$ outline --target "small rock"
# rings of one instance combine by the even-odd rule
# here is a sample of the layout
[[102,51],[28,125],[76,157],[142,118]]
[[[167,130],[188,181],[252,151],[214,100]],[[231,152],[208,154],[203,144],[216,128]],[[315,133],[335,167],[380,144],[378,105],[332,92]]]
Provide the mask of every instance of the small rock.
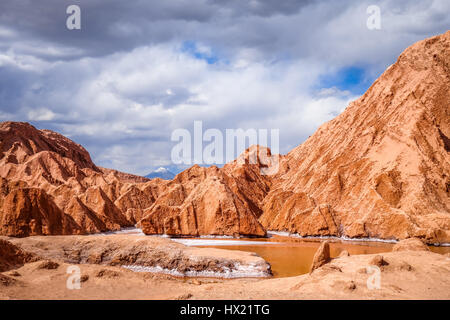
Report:
[[16,271],[13,271],[9,273],[9,276],[18,277],[22,276],[21,275],[20,273]]
[[339,267],[335,265],[331,264],[324,266],[324,269],[331,271],[343,272],[341,271],[343,270]]
[[92,254],[87,258],[87,262],[90,264],[100,264],[102,261],[102,255],[100,254]]
[[316,252],[314,256],[312,265],[310,270],[310,274],[316,269],[327,263],[331,260],[330,257],[330,251],[329,242],[324,240]]
[[17,281],[17,280],[5,275],[1,274],[0,275],[0,286],[10,286],[16,283]]
[[420,239],[416,238],[407,238],[409,239],[402,240],[396,244],[394,246],[392,250],[393,252],[398,251],[430,251],[429,249]]
[[49,260],[44,260],[46,261],[42,261],[38,266],[37,269],[46,269],[50,270],[57,269],[59,266],[59,264],[53,261]]
[[193,295],[190,293],[186,293],[188,294],[181,295],[176,297],[175,300],[185,300],[190,299]]
[[89,280],[89,276],[87,275],[82,275],[80,279],[80,282],[83,283]]
[[385,266],[390,264],[385,260],[384,260],[383,256],[380,255],[376,255],[369,263],[371,264],[369,265],[374,265],[380,267]]
[[357,288],[356,283],[352,280],[349,281],[345,280],[337,280],[336,282],[335,280],[331,286],[337,291],[352,291],[356,289]]

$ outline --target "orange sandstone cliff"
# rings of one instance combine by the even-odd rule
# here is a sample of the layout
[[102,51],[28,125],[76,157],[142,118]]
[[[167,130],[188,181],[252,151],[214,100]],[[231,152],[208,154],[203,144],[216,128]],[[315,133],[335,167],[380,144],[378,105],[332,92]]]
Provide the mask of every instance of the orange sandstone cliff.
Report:
[[195,166],[181,173],[172,181],[157,179],[152,180],[96,166],[92,161],[88,152],[81,146],[59,134],[48,130],[39,130],[27,123],[13,122],[0,123],[0,234],[10,236],[84,234],[114,230],[139,224],[147,234],[189,235],[246,235],[263,236],[267,233],[258,220],[263,200],[269,189],[269,180],[259,175],[259,164],[230,164],[221,170],[216,167],[204,168]]
[[389,67],[361,98],[351,103],[342,114],[322,126],[305,142],[291,151],[282,161],[282,170],[273,180],[273,186],[264,201],[263,212],[260,221],[268,230],[285,230],[305,236],[327,236],[370,237],[388,239],[404,239],[410,237],[418,237],[428,242],[450,242],[450,32],[416,43],[402,53],[395,64]]
[[124,174],[100,168],[93,163],[87,151],[81,146],[60,134],[47,130],[39,130],[27,123],[13,122],[5,122],[0,125],[0,234],[11,236],[66,234],[80,234],[119,229],[124,226],[131,226],[135,223],[113,202],[121,196],[125,195],[134,184],[145,183],[148,179]]

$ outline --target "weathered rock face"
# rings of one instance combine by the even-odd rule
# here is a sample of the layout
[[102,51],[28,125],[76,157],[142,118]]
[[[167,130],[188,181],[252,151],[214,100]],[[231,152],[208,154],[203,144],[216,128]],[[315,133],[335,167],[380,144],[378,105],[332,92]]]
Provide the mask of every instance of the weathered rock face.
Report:
[[394,245],[392,249],[393,252],[400,251],[430,251],[428,247],[419,239],[415,238],[410,238],[401,241]]
[[0,272],[8,271],[8,270],[16,268],[21,266],[28,262],[34,261],[39,259],[34,255],[25,251],[8,241],[0,239]]
[[389,239],[403,239],[416,236],[427,242],[450,242],[450,89],[450,32],[416,43],[401,54],[396,63],[388,68],[362,97],[349,105],[344,112],[333,120],[323,125],[305,142],[293,150],[282,160],[281,171],[273,181],[273,186],[264,201],[263,212],[260,221],[269,230],[285,230],[298,233],[303,236],[326,236],[369,237]]

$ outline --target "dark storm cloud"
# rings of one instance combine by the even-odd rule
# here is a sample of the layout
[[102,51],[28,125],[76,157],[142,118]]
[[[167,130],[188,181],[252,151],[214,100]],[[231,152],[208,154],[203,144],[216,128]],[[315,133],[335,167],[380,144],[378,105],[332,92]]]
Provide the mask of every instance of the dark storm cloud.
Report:
[[[99,57],[118,52],[126,52],[138,47],[185,41],[197,41],[209,45],[224,59],[231,59],[244,49],[256,50],[254,58],[270,60],[307,58],[314,55],[322,59],[328,59],[331,54],[336,56],[334,63],[339,63],[348,54],[349,60],[354,61],[360,50],[354,46],[362,46],[362,54],[377,59],[376,63],[391,56],[392,47],[384,51],[378,42],[386,42],[400,50],[410,43],[412,32],[419,38],[448,27],[448,12],[433,9],[436,3],[446,0],[402,1],[339,1],[323,0],[319,1],[299,0],[231,0],[227,1],[211,0],[134,1],[112,0],[1,0],[0,5],[0,27],[11,29],[16,35],[0,42],[0,49],[14,48],[15,52],[29,54],[50,61],[78,59],[82,57]],[[377,4],[381,7],[383,15],[383,28],[378,33],[366,29],[367,5]],[[74,3],[81,7],[82,29],[74,31],[66,29],[66,7]],[[394,31],[403,32],[403,38],[396,41],[389,39]],[[415,20],[421,16],[425,19],[419,23]],[[403,20],[409,16],[409,24]]]
[[313,0],[282,0],[284,1],[276,0],[252,0],[248,1],[236,0],[225,1],[219,0],[213,0],[212,2],[218,6],[221,6],[229,10],[235,16],[257,15],[259,16],[268,17],[277,14],[290,15],[295,14],[303,7],[313,2]]
[[29,90],[30,76],[28,73],[11,67],[1,67],[0,86],[0,110],[6,113],[12,113],[16,112],[21,105],[21,99],[26,93]]
[[[148,24],[157,24],[160,20],[170,19],[172,24],[178,20],[187,21],[205,21],[209,15],[202,7],[195,11],[195,4],[187,6],[183,12],[176,6],[170,6],[168,1],[160,1],[152,3],[147,1],[135,1],[132,6],[129,1],[102,1],[94,0],[84,1],[46,0],[42,1],[18,0],[5,0],[0,3],[1,18],[0,23],[5,26],[12,27],[23,39],[34,43],[39,40],[81,50],[72,54],[68,53],[61,56],[54,57],[50,55],[40,54],[41,57],[49,59],[62,57],[67,58],[90,55],[97,56],[112,53],[119,50],[126,50],[138,45],[145,39],[149,43],[170,39],[174,35],[170,27],[164,30],[157,28],[150,28]],[[82,17],[82,30],[73,32],[66,28],[66,8],[72,4],[76,4],[81,7]]]

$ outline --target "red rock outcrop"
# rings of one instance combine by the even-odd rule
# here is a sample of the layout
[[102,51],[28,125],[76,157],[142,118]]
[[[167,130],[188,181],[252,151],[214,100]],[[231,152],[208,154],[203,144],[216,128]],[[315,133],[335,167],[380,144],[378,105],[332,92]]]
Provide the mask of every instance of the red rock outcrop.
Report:
[[393,246],[392,250],[393,252],[400,251],[430,251],[430,250],[420,239],[414,238],[407,238],[409,239],[402,240]]
[[329,243],[328,241],[324,241],[317,250],[313,258],[313,261],[310,270],[310,274],[316,269],[322,266],[327,263],[331,261],[330,254],[330,248]]
[[250,161],[257,151],[258,147],[252,147],[244,153],[242,157],[226,165],[220,169],[214,166],[208,168],[204,168],[197,165],[179,174],[171,181],[166,184],[166,190],[155,201],[152,206],[144,211],[144,217],[139,224],[145,234],[165,234],[174,236],[225,235],[237,236],[241,235],[254,236],[265,236],[266,232],[257,219],[262,213],[261,207],[263,200],[270,188],[270,178],[261,174],[262,163],[256,158]]
[[402,53],[395,64],[389,67],[361,98],[351,103],[342,114],[322,126],[309,138],[282,159],[281,171],[273,181],[273,186],[264,201],[263,212],[260,221],[269,230],[285,230],[305,236],[331,236],[368,237],[388,239],[404,239],[417,236],[427,242],[450,242],[450,79],[450,32],[416,43]]
[[42,189],[34,188],[23,188],[16,189],[9,193],[2,201],[2,209],[3,213],[0,220],[0,234],[8,236],[48,235],[57,234],[75,234],[80,233],[80,229],[76,224],[71,217],[65,214],[57,207],[49,196]]
[[[262,213],[262,202],[270,187],[270,180],[259,173],[265,164],[255,154],[257,148],[250,149],[238,159],[221,169],[216,167],[204,168],[195,166],[178,175],[172,182],[158,179],[153,180],[95,166],[85,148],[58,134],[47,130],[39,130],[27,123],[5,122],[0,125],[0,172],[2,191],[0,198],[0,235],[16,236],[96,233],[134,225],[140,221],[143,231],[148,234],[191,235],[248,235],[265,236],[265,230],[257,220]],[[256,161],[251,162],[250,157]]]

